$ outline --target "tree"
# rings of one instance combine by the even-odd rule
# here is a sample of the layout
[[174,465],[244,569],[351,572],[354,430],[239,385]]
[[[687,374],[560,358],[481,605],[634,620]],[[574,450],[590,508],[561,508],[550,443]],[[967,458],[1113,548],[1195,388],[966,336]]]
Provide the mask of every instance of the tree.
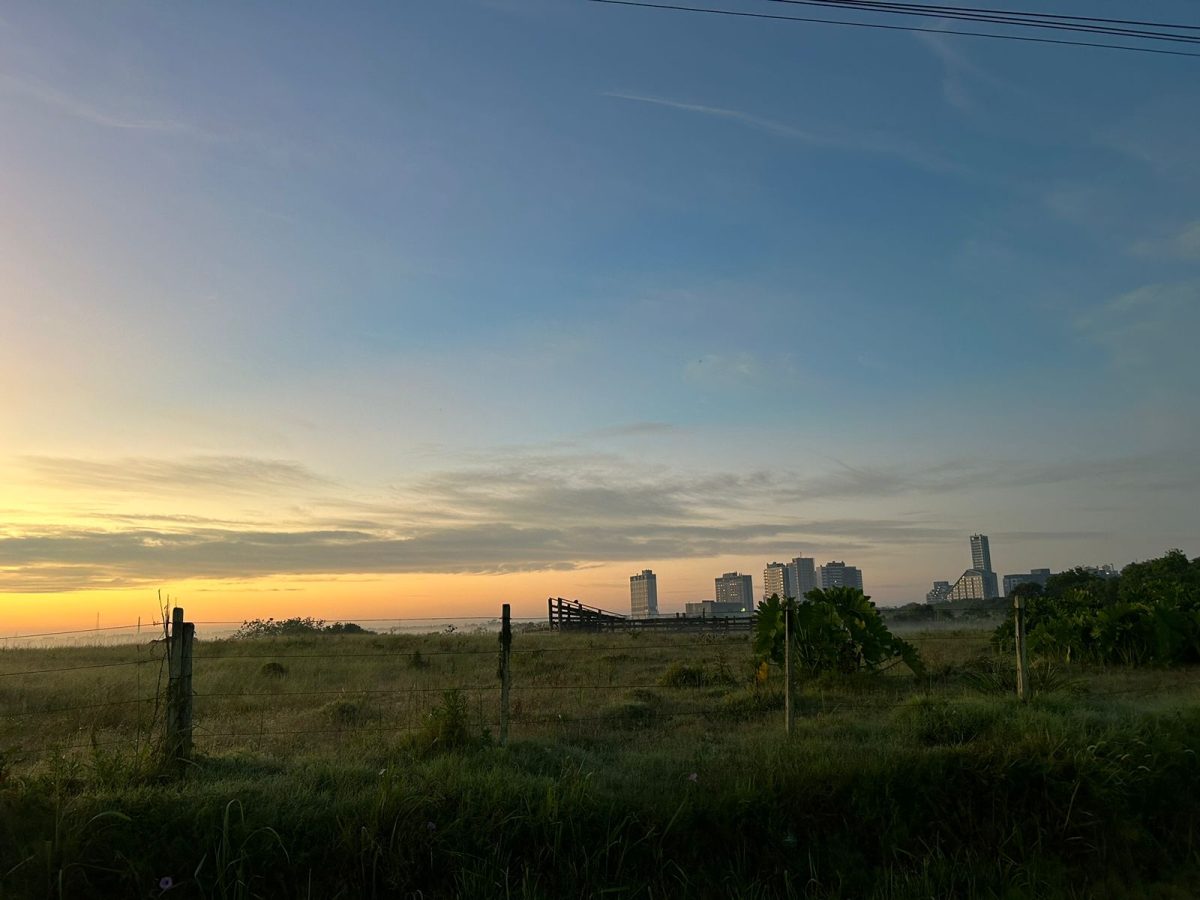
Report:
[[768,664],[783,665],[786,651],[785,631],[791,634],[791,650],[798,665],[813,674],[829,671],[849,673],[865,670],[873,672],[903,661],[916,675],[924,675],[924,667],[916,648],[891,633],[870,598],[856,588],[836,587],[809,591],[801,601],[790,598],[782,600],[776,595],[760,603],[756,615],[754,648],[762,673]]

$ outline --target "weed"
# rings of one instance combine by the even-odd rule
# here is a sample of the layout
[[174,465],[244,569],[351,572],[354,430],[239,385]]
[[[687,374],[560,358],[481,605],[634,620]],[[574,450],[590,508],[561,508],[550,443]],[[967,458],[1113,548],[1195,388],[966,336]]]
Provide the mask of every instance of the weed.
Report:
[[333,725],[342,728],[355,727],[363,724],[370,719],[370,712],[366,704],[360,701],[341,699],[326,704],[324,708],[325,715]]
[[917,740],[928,745],[960,745],[975,741],[989,731],[997,720],[999,713],[995,704],[984,701],[960,700],[921,696],[913,699],[899,710],[901,718],[911,729]]
[[715,666],[698,665],[680,661],[673,661],[660,679],[660,684],[665,687],[682,688],[698,688],[733,684],[737,681],[722,660]]

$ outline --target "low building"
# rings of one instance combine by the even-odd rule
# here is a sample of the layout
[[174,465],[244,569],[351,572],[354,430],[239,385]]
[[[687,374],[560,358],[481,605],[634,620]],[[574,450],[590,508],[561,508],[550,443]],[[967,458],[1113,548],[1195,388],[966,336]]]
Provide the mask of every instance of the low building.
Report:
[[1052,573],[1047,567],[1046,568],[1032,569],[1029,573],[1013,574],[1003,576],[1003,593],[1005,597],[1011,596],[1013,589],[1022,584],[1037,584],[1044,590]]
[[980,569],[967,569],[958,579],[951,590],[949,597],[950,601],[975,600],[987,600],[996,598],[998,594],[997,578],[994,572],[987,571]]
[[926,603],[930,605],[936,605],[950,602],[950,595],[953,588],[950,582],[946,581],[935,581],[931,590],[926,595]]
[[750,615],[754,610],[748,610],[739,603],[708,600],[685,603],[685,616],[691,618],[744,617]]

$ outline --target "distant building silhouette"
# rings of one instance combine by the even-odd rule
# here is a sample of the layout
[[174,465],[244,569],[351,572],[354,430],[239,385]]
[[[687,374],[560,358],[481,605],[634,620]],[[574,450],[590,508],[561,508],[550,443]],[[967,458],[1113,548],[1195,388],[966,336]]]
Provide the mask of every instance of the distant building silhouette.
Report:
[[970,537],[972,561],[972,568],[987,572],[993,571],[991,560],[989,539],[987,535],[975,534]]
[[856,567],[847,565],[842,561],[832,561],[817,568],[817,580],[819,588],[826,590],[835,587],[849,587],[864,590],[861,570]]
[[931,590],[926,595],[926,603],[933,605],[949,602],[952,586],[949,581],[935,581]]
[[789,564],[774,562],[768,564],[764,571],[763,592],[762,596],[765,601],[774,595],[782,599],[796,597],[795,589],[792,583],[792,578]]
[[964,572],[955,583],[950,593],[950,600],[978,600],[993,599],[1000,596],[997,576],[991,567],[990,546],[988,536],[981,534],[972,534],[970,540],[972,567]]
[[695,617],[705,618],[728,617],[742,617],[750,615],[752,611],[743,607],[740,603],[715,601],[711,600],[698,601],[685,603],[685,616],[690,618]]
[[1014,588],[1022,584],[1037,584],[1044,590],[1051,575],[1051,570],[1047,568],[1032,569],[1028,574],[1012,574],[1003,576],[1003,594],[1006,598],[1011,595]]
[[756,608],[753,597],[752,576],[734,572],[726,573],[715,579],[715,602],[719,604],[737,604],[739,608],[751,612]]
[[798,556],[787,565],[791,578],[791,584],[795,597],[803,598],[805,594],[819,586],[814,559]]
[[631,615],[636,618],[646,618],[658,616],[656,575],[649,568],[638,574],[630,576],[631,606]]

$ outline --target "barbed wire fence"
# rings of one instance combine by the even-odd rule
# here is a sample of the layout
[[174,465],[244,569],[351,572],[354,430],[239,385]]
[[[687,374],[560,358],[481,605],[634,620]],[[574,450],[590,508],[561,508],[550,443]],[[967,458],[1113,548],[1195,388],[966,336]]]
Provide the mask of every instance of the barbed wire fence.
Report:
[[[748,650],[749,634],[693,633],[675,636],[630,632],[626,639],[586,632],[522,631],[542,618],[512,619],[506,607],[500,616],[359,619],[355,622],[443,629],[435,634],[364,634],[326,650],[320,638],[287,636],[253,641],[195,640],[195,628],[246,624],[222,620],[187,622],[179,606],[159,639],[129,645],[130,656],[62,665],[0,668],[0,732],[10,735],[0,750],[8,763],[67,757],[80,752],[130,752],[163,758],[183,769],[194,754],[242,750],[305,752],[314,741],[350,746],[429,731],[431,720],[451,704],[472,732],[506,742],[511,730],[522,736],[569,734],[582,728],[617,735],[626,729],[690,720],[708,725],[729,724],[731,719],[768,721],[784,708],[777,688],[751,692],[722,704],[722,695],[751,681],[734,670]],[[928,683],[914,686],[906,680],[883,677],[857,682],[849,694],[802,681],[791,704],[804,716],[863,710],[880,711],[912,704],[914,694],[949,703],[973,701]],[[137,625],[22,635],[23,640],[77,636],[142,627]],[[499,644],[480,646],[479,634],[464,633],[456,627],[466,621],[480,622],[477,633],[499,625]],[[1103,694],[1131,697],[1158,691],[1151,686],[1121,688]],[[81,648],[56,648],[51,655],[71,659]]]

